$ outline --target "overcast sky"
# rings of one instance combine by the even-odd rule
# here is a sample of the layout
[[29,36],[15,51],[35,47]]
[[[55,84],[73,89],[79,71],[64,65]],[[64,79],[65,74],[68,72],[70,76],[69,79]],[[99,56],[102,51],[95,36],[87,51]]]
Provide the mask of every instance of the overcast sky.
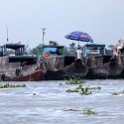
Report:
[[[42,43],[42,32],[41,28],[46,28],[44,39],[45,44],[48,44],[50,40],[56,41],[60,43],[62,45],[69,46],[70,43],[74,42],[77,44],[79,43],[76,41],[68,40],[64,38],[65,35],[72,31],[81,31],[86,32],[91,36],[94,41],[94,43],[106,44],[107,46],[110,44],[115,44],[117,43],[119,39],[124,39],[124,0],[0,0],[0,45],[6,44],[7,40],[7,32],[6,25],[8,28],[8,33],[9,43],[16,43],[20,40],[22,44],[26,44],[29,39],[29,47],[32,48],[36,46],[41,43]],[[84,42],[80,44],[82,45],[86,44]]]

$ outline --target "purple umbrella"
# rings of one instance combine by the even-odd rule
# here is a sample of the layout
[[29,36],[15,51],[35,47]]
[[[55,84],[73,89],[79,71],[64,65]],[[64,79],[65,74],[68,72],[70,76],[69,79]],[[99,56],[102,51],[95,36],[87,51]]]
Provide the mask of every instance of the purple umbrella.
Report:
[[[77,31],[73,31],[75,32],[72,32],[66,35],[65,38],[67,39],[79,41],[85,42],[89,42],[93,43],[93,40],[90,36],[90,35],[84,32]],[[79,45],[79,42],[78,43]]]

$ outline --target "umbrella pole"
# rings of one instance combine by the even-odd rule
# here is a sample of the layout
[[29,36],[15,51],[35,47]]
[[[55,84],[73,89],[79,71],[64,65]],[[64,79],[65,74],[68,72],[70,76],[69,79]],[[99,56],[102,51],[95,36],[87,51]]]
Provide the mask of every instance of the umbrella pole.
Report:
[[79,46],[79,42],[78,40],[78,44]]

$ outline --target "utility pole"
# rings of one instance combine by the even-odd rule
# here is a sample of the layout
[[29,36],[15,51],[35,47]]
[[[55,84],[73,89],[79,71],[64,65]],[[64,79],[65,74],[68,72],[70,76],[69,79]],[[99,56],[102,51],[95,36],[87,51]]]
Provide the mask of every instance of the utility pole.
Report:
[[41,28],[42,30],[42,45],[44,45],[44,37],[46,28]]

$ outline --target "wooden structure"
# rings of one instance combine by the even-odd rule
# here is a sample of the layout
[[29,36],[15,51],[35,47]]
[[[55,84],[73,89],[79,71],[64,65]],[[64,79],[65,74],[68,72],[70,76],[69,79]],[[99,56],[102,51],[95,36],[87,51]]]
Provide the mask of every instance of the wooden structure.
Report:
[[[81,49],[83,53],[83,58],[82,63],[79,63],[75,61],[75,56],[70,56],[65,54],[65,48],[64,46],[46,45],[40,46],[38,47],[39,53],[39,58],[44,58],[44,61],[47,65],[48,72],[45,74],[45,79],[48,80],[59,80],[71,77],[73,76],[78,77],[89,79],[97,79],[116,78],[124,78],[124,57],[123,52],[124,54],[124,49],[121,49],[121,53],[122,53],[121,57],[114,58],[112,55],[107,55],[105,52],[105,44],[86,44],[86,45],[81,48]],[[42,56],[44,52],[49,52],[51,53],[47,55],[49,56]],[[62,54],[57,54],[57,49],[59,48],[61,52],[60,53]],[[120,63],[119,61],[120,59]]]
[[[1,52],[0,61],[0,73],[1,77],[0,80],[3,80],[8,81],[6,80],[13,81],[11,80],[17,81],[15,80],[22,81],[26,81],[30,79],[31,78],[33,78],[35,80],[42,80],[44,78],[44,74],[43,70],[37,71],[35,71],[36,67],[37,60],[37,56],[33,56],[31,55],[25,54],[25,45],[19,44],[6,44],[2,46],[0,46],[0,54]],[[2,75],[5,75],[5,79],[2,78]]]

